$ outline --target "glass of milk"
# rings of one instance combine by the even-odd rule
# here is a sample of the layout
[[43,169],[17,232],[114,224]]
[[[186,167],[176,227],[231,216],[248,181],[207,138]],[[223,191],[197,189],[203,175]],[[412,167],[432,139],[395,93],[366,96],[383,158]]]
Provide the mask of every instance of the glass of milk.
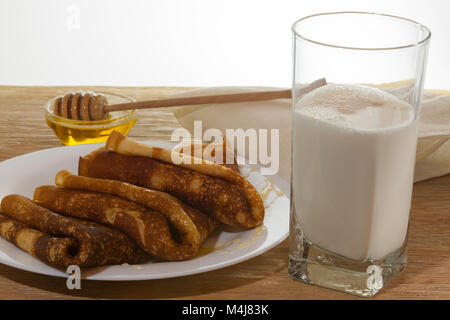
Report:
[[[428,47],[431,34],[426,27],[414,21],[390,15],[359,12],[336,12],[313,15],[300,19],[292,26],[294,45],[293,117],[289,275],[294,279],[362,296],[373,296],[397,274],[405,268],[409,217],[413,182],[418,125]],[[320,78],[326,78],[327,84],[304,95],[302,88]]]

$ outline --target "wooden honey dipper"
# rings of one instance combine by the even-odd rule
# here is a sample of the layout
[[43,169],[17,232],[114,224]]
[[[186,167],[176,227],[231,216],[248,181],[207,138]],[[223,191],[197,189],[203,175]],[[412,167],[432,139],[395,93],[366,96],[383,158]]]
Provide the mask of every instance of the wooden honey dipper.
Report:
[[[107,119],[109,112],[136,109],[167,107],[219,103],[228,103],[258,101],[270,100],[286,98],[290,99],[292,94],[290,89],[282,90],[255,92],[250,92],[227,94],[174,98],[137,102],[108,105],[106,98],[103,94],[97,94],[93,92],[71,92],[56,98],[53,103],[54,114],[61,117],[76,120],[89,120],[93,121],[98,120]],[[305,94],[313,90],[326,84],[326,80],[322,78],[313,82],[300,90],[301,94]]]

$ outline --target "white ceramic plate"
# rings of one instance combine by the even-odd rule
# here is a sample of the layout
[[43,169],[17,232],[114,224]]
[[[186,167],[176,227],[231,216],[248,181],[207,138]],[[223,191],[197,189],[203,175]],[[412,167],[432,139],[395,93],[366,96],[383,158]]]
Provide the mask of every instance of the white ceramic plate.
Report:
[[[266,208],[266,212],[263,226],[247,231],[238,230],[226,227],[222,227],[211,235],[203,244],[197,256],[190,260],[178,262],[150,262],[139,265],[117,265],[83,269],[81,273],[83,279],[123,281],[169,278],[204,272],[232,265],[249,259],[263,253],[280,243],[287,237],[289,229],[289,200],[287,196],[288,184],[278,176],[262,177],[255,168],[241,166],[241,172],[256,188],[262,194]],[[47,149],[31,153],[4,161],[0,163],[0,198],[13,193],[19,194],[32,198],[34,190],[37,186],[48,184],[54,184],[54,178],[57,172],[65,168],[76,175],[79,156],[85,155],[103,144],[87,144],[75,146]],[[62,277],[68,277],[65,271],[51,267],[39,261],[6,240],[0,237],[0,263],[21,269],[37,273]],[[151,142],[151,144],[161,147],[170,148],[171,143]]]

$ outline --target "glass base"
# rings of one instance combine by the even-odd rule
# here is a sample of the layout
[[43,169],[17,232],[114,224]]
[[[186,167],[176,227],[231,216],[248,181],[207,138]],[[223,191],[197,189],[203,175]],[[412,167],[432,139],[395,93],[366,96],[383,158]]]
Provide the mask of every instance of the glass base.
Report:
[[371,297],[378,293],[381,289],[387,285],[390,280],[404,269],[406,265],[407,247],[407,240],[402,247],[378,261],[367,260],[362,262],[350,260],[326,251],[314,245],[304,238],[300,228],[291,226],[289,260],[288,272],[290,277],[295,280],[336,290],[363,297]]

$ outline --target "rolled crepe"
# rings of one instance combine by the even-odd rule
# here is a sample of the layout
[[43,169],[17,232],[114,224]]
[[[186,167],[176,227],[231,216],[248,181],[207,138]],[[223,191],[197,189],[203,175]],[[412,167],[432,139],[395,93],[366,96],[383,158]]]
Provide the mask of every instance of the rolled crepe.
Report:
[[[96,150],[84,157],[79,158],[79,175],[83,176],[124,181],[136,185],[169,193],[186,203],[226,224],[250,229],[260,225],[264,217],[264,206],[261,197],[253,186],[238,173],[227,167],[202,159],[195,159],[191,156],[139,143],[127,138],[118,132],[113,131],[108,140],[106,146],[107,150]],[[183,160],[182,164],[177,165],[172,162],[172,153]]]
[[104,193],[127,199],[159,212],[165,215],[176,230],[181,234],[185,235],[187,241],[197,242],[201,243],[218,224],[218,221],[209,217],[190,207],[169,194],[133,185],[119,181],[106,179],[99,179],[73,175],[66,170],[62,170],[55,176],[55,185],[73,189],[87,190]]
[[[34,195],[34,201],[44,207],[61,214],[93,221],[113,227],[125,233],[137,243],[140,247],[153,256],[166,260],[181,260],[190,258],[195,255],[201,243],[208,234],[214,230],[218,222],[192,208],[182,207],[177,200],[173,205],[178,207],[178,214],[187,214],[194,224],[195,232],[191,232],[183,228],[177,228],[170,224],[165,215],[157,211],[150,209],[131,201],[110,194],[51,186],[41,186],[36,189]],[[73,176],[72,180],[79,180],[86,185],[76,185],[85,189],[89,186],[113,184],[120,187],[126,183],[115,181],[111,181]],[[62,172],[57,179],[60,183],[70,187],[70,174]],[[158,201],[158,197],[154,196],[149,202]],[[159,209],[163,209],[160,204]],[[165,198],[166,202],[170,199]]]
[[0,206],[3,211],[0,215],[0,232],[1,236],[38,259],[51,265],[63,267],[74,265],[81,267],[90,267],[110,264],[133,263],[140,263],[149,259],[149,255],[133,242],[130,238],[120,231],[100,225],[95,223],[58,215],[36,204],[27,198],[19,195],[10,195],[3,198]]

